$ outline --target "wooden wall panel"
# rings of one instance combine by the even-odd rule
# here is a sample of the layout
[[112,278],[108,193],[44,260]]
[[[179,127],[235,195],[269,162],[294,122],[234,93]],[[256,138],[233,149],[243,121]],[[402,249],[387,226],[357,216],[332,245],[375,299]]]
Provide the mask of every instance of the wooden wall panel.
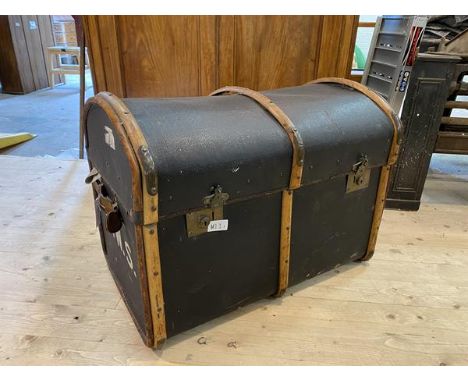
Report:
[[[314,78],[314,71],[316,63],[317,46],[321,17],[301,16],[234,16],[234,22],[228,27],[232,29],[220,29],[220,36],[234,36],[232,47],[224,47],[233,50],[232,65],[232,75],[227,78],[220,77],[220,85],[227,85],[231,83],[260,90],[273,88],[279,86],[292,86],[304,83]],[[225,51],[219,53],[224,56]]]
[[22,15],[23,27],[32,70],[35,87],[37,89],[45,88],[49,86],[48,76],[44,54],[42,47],[41,37],[39,29],[39,22],[37,16],[31,15]]
[[[126,96],[125,85],[126,84],[122,65],[122,48],[120,42],[120,37],[117,16],[99,16],[98,20],[101,43],[101,52],[103,63],[112,62],[112,65],[106,65],[105,68],[104,73],[106,77],[106,82],[109,87],[109,91],[118,94],[122,94],[123,98]],[[139,68],[129,65],[129,70],[139,70]]]
[[[35,90],[50,87],[48,73],[50,67],[50,63],[47,51],[47,47],[54,45],[52,27],[50,16],[41,16],[27,15],[19,16],[11,15],[9,16],[0,16],[0,79],[2,82],[2,91],[15,94],[25,94]],[[61,82],[61,77],[57,76],[57,82]]]
[[[102,60],[105,64],[105,74],[108,87],[108,91],[117,94],[121,94],[124,98],[126,95],[125,84],[126,84],[123,71],[122,56],[123,49],[121,45],[117,16],[99,16],[98,20],[100,35]],[[137,66],[133,66],[134,63],[129,63],[128,70],[135,70],[139,72],[141,69]]]
[[319,50],[320,54],[316,74],[316,78],[334,76],[350,78],[358,21],[358,16],[324,16],[321,32],[320,46]]
[[234,80],[235,76],[234,71],[234,57],[235,53],[234,49],[235,43],[235,16],[217,16],[217,27],[216,31],[217,37],[217,66],[216,70],[217,74],[217,82],[215,88],[231,85],[237,85]]
[[18,66],[19,81],[20,87],[10,92],[15,93],[28,93],[36,89],[33,77],[32,68],[30,64],[28,50],[21,16],[12,15],[10,16],[1,16],[10,19],[11,34],[13,39],[14,53]]
[[[125,69],[124,80],[126,89],[129,96],[150,96],[156,93],[161,96],[187,96],[200,94],[200,58],[201,54],[200,47],[200,17],[184,16],[176,17],[119,17],[119,25],[122,60]],[[101,40],[105,38],[101,35]]]
[[161,97],[206,95],[217,88],[226,85],[238,85],[260,90],[279,87],[299,85],[319,77],[328,76],[349,77],[358,18],[354,16],[85,16],[84,20],[96,91],[108,90],[119,96],[136,97]]
[[342,73],[342,77],[351,78],[351,71],[354,53],[357,31],[359,23],[359,16],[342,16],[342,23],[341,44],[339,49],[339,53],[337,57],[338,63],[336,69],[338,73]]
[[218,32],[219,28],[219,22],[217,16],[199,16],[199,45],[200,57],[199,66],[199,77],[200,85],[198,94],[206,95],[219,87],[219,36]]
[[2,15],[0,18],[0,80],[2,84],[3,91],[14,94],[28,93],[35,90],[34,82],[28,54],[21,16],[9,15],[11,16]]
[[[53,32],[51,16],[37,16],[38,23],[41,42],[42,42],[42,50],[45,62],[47,73],[49,73],[51,68],[51,61],[49,58],[48,47],[51,47],[55,45],[54,37]],[[64,75],[54,74],[54,83],[57,84],[64,82]],[[58,56],[55,60],[55,66],[58,66],[59,62]],[[48,86],[52,85],[48,78]]]
[[103,91],[105,90],[110,91],[107,85],[105,69],[105,65],[103,61],[101,50],[101,45],[100,32],[98,22],[98,16],[83,16],[83,29],[84,27],[86,45],[88,50],[88,56],[91,68],[91,72],[94,88],[96,90]]

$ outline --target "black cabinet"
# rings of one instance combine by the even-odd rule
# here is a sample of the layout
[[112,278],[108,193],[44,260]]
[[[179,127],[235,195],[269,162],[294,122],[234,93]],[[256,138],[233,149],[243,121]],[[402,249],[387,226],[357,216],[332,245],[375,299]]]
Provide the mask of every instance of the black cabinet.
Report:
[[399,159],[392,169],[386,203],[386,207],[407,210],[419,210],[420,201],[432,154],[437,139],[439,128],[450,86],[459,57],[439,54],[419,54],[412,72],[410,81],[402,111],[401,118],[404,130],[402,143],[400,149]]

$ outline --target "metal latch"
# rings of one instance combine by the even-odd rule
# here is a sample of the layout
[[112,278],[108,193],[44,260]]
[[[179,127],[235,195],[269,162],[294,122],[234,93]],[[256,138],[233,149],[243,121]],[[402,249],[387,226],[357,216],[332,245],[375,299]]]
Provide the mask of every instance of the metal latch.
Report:
[[346,193],[351,192],[366,188],[368,187],[370,178],[370,170],[367,155],[361,155],[361,156],[359,161],[353,165],[352,172],[347,175],[347,180]]
[[[97,195],[95,202],[97,207],[104,212],[105,216],[105,227],[109,233],[116,233],[121,229],[122,225],[122,218],[118,206],[117,202],[113,200],[109,197],[101,176],[97,170],[98,169],[93,168],[85,179],[85,183],[92,185]],[[97,218],[98,221],[98,215]]]
[[186,221],[188,238],[200,235],[207,232],[208,227],[211,221],[223,219],[223,208],[224,204],[229,198],[229,194],[222,192],[222,188],[220,185],[212,186],[211,194],[203,198],[203,203],[206,208],[186,214]]
[[109,233],[116,233],[121,229],[122,225],[122,218],[116,202],[111,200],[108,196],[103,196],[102,191],[97,198],[96,201],[97,204],[104,213],[106,217],[105,220],[105,227]]

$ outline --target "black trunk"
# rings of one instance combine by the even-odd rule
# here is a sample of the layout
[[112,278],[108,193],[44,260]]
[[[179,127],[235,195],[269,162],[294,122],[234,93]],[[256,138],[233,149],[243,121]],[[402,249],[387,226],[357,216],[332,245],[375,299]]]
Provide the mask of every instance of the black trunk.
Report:
[[[348,86],[334,83],[323,83],[263,92],[290,118],[303,142],[304,156],[300,187],[293,190],[290,186],[294,146],[278,121],[255,101],[243,95],[165,99],[125,99],[121,101],[108,94],[99,95],[87,103],[87,150],[95,188],[96,208],[104,249],[109,267],[143,337],[148,345],[186,330],[251,302],[277,293],[281,272],[280,258],[281,236],[285,231],[284,192],[293,195],[291,223],[288,228],[290,251],[288,260],[289,286],[345,263],[365,257],[377,216],[377,229],[380,216],[375,210],[382,179],[381,172],[388,164],[394,141],[394,121],[368,96]],[[146,222],[145,197],[157,201],[157,220]],[[161,279],[162,290],[158,302],[152,302],[154,277]],[[215,222],[226,221],[227,230],[207,232]],[[151,246],[161,266],[150,272],[154,258],[148,253]],[[120,215],[121,227],[110,219],[111,214]],[[155,334],[161,325],[165,327],[163,336]],[[130,128],[129,118],[134,118],[135,129]]]

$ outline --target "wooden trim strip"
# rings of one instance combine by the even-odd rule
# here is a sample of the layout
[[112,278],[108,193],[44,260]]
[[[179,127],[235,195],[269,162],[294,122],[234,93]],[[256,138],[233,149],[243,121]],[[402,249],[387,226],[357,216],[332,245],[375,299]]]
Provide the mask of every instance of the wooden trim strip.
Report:
[[153,196],[148,191],[145,176],[141,176],[144,172],[144,167],[138,154],[141,147],[148,147],[146,140],[140,129],[136,120],[123,102],[116,96],[108,92],[102,92],[89,100],[86,109],[86,115],[92,103],[95,103],[102,107],[111,120],[118,131],[121,141],[128,140],[131,147],[126,157],[133,158],[132,171],[138,171],[138,183],[131,187],[136,201],[134,205],[135,212],[143,209],[143,224],[142,231],[144,254],[144,263],[142,268],[146,273],[146,277],[143,281],[142,289],[149,300],[151,314],[152,338],[146,340],[148,346],[158,345],[164,342],[167,337],[164,305],[158,235],[157,231],[158,213],[158,196],[157,189]]
[[445,108],[450,109],[468,109],[468,101],[447,101],[445,105]]
[[146,263],[146,268],[148,280],[149,294],[152,317],[154,337],[155,337],[155,345],[161,345],[167,339],[166,327],[166,323],[164,303],[164,298],[162,286],[162,281],[161,266],[159,248],[159,239],[158,235],[157,224],[143,226],[143,239]]
[[[128,137],[125,131],[122,127],[122,122],[112,105],[104,95],[104,93],[99,93],[99,94],[89,99],[85,105],[83,118],[86,123],[89,111],[93,105],[99,106],[107,115],[115,128],[116,132],[118,135],[119,139],[123,144],[123,149],[125,154],[128,159],[132,174],[139,174],[139,167],[137,157],[133,149],[129,143]],[[132,193],[134,194],[132,210],[136,211],[141,211],[143,202],[141,192],[141,180],[139,175],[132,178]],[[84,124],[85,129],[86,147],[88,147],[87,124]]]
[[319,83],[335,83],[350,87],[360,92],[372,100],[386,115],[392,123],[394,131],[392,143],[386,165],[383,166],[381,170],[379,184],[377,192],[373,218],[367,249],[365,254],[360,260],[369,260],[374,254],[377,236],[380,225],[385,203],[390,169],[392,165],[396,162],[398,156],[399,146],[399,139],[401,128],[401,123],[399,119],[395,114],[389,104],[380,96],[362,84],[347,79],[330,77],[314,80],[308,84]]
[[[119,116],[139,163],[143,173],[143,165],[138,154],[139,149],[142,147],[148,147],[146,140],[140,129],[138,124],[134,117],[123,102],[116,96],[108,92],[100,92],[99,96],[106,100],[113,108]],[[156,224],[158,221],[158,194],[150,195],[147,191],[145,177],[142,177],[143,189],[143,205],[144,225],[151,224]]]
[[358,22],[358,27],[370,28],[374,28],[376,24],[376,22]]
[[460,117],[449,117],[445,116],[441,118],[441,125],[454,126],[468,126],[468,118]]
[[[140,171],[137,159],[133,149],[129,141],[120,119],[116,112],[109,102],[100,93],[98,95],[90,98],[86,104],[84,111],[84,120],[86,121],[89,112],[92,106],[96,105],[104,111],[112,123],[123,147],[124,152],[129,161],[130,168],[132,173],[132,182],[131,189],[134,197],[132,208],[135,211],[141,211],[143,203],[141,189],[142,189]],[[147,293],[148,289],[144,256],[142,246],[138,245],[137,239],[137,254],[139,266],[145,273],[145,277],[140,279],[140,286],[144,294],[143,298],[144,302],[145,328],[146,333],[140,329],[133,314],[129,308],[130,313],[144,341],[147,346],[154,346],[154,340],[153,325],[151,317],[151,311],[149,297]],[[86,147],[88,147],[88,143],[87,125],[85,124]],[[141,228],[136,227],[136,235],[141,237]],[[120,291],[122,290],[115,277],[113,278]],[[105,241],[101,235],[101,242],[105,248]],[[126,299],[123,298],[124,302],[128,305]],[[94,196],[97,196],[93,189]]]
[[401,130],[401,123],[399,119],[395,114],[393,110],[386,100],[376,93],[364,85],[362,84],[348,79],[331,77],[323,78],[312,81],[306,84],[331,83],[335,83],[350,87],[360,92],[372,100],[386,115],[392,123],[394,131],[391,148],[388,156],[387,165],[391,165],[395,163],[398,157],[399,145],[399,133]]
[[[143,238],[149,291],[149,295],[154,336],[156,345],[163,343],[167,337],[162,283],[161,266],[159,250],[159,244],[157,228],[158,216],[158,192],[151,196],[148,192],[146,182],[146,178],[142,176],[143,210]],[[130,141],[140,166],[141,172],[144,173],[144,167],[137,152],[143,147],[148,147],[146,140],[133,115],[119,98],[108,92],[105,92],[101,95],[108,100],[120,117],[124,128]]]
[[278,290],[277,291],[276,296],[280,296],[284,293],[288,286],[289,280],[289,271],[290,253],[291,241],[292,219],[293,191],[291,190],[284,190],[282,193],[281,227],[280,236],[280,247],[279,270]]
[[289,187],[292,190],[300,187],[301,183],[304,161],[304,148],[303,141],[293,123],[285,113],[268,97],[256,91],[247,88],[232,86],[226,86],[211,93],[210,96],[220,95],[225,93],[238,94],[245,96],[254,100],[273,116],[286,132],[291,142],[293,149],[293,157],[292,164]]
[[282,196],[281,219],[280,242],[279,271],[278,288],[275,296],[281,296],[288,286],[289,274],[290,249],[292,222],[292,216],[293,190],[299,188],[301,185],[304,161],[304,147],[302,139],[293,123],[280,107],[274,103],[270,98],[256,91],[246,88],[232,86],[228,86],[219,89],[209,94],[212,96],[229,93],[243,95],[254,100],[268,112],[273,116],[286,132],[291,142],[293,150],[293,155],[291,172],[289,185],[288,189],[283,191]]

